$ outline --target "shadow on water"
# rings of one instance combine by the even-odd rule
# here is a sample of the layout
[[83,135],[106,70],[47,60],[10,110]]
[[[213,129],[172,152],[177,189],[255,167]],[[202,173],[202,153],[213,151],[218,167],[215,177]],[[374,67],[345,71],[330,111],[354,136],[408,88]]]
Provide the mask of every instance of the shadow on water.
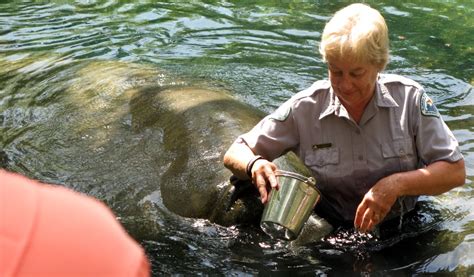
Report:
[[[401,229],[397,228],[398,222],[392,223],[389,229],[384,230],[373,233],[363,234],[351,229],[340,228],[319,240],[301,245],[280,241],[271,240],[264,235],[260,235],[256,230],[247,231],[246,235],[237,239],[231,249],[237,253],[245,253],[245,258],[234,262],[250,268],[256,273],[270,276],[297,272],[304,275],[308,274],[312,275],[325,274],[341,276],[367,274],[379,276],[412,274],[414,272],[448,273],[452,271],[453,264],[458,264],[458,272],[469,272],[471,266],[469,260],[465,260],[471,254],[472,242],[468,243],[459,251],[457,259],[440,261],[429,268],[430,261],[444,251],[450,251],[454,249],[440,249],[440,237],[453,235],[442,230],[442,214],[428,201],[422,201],[418,207],[418,211],[407,217],[404,221]],[[459,241],[450,243],[455,244],[462,242],[462,238],[458,238]]]

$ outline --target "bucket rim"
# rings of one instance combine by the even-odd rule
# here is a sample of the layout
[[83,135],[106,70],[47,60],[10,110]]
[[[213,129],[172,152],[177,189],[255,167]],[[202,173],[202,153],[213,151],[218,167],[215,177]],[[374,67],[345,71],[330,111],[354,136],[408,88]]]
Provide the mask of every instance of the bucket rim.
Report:
[[297,173],[283,170],[276,170],[275,173],[276,176],[291,177],[301,181],[311,186],[316,189],[316,181],[314,177],[307,177]]

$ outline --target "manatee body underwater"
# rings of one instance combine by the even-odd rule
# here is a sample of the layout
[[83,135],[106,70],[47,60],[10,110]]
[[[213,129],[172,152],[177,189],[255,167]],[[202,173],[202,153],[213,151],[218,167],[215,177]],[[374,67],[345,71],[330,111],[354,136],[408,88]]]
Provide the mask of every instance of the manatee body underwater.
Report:
[[[151,124],[156,128],[162,129],[164,134],[163,143],[165,152],[162,158],[169,160],[170,166],[160,177],[162,199],[165,206],[171,211],[181,216],[196,218],[204,218],[224,226],[242,223],[258,222],[264,207],[259,201],[257,192],[249,181],[241,181],[231,178],[231,173],[223,165],[222,161],[224,153],[237,136],[253,127],[263,116],[261,112],[250,106],[238,101],[225,91],[192,87],[172,87],[157,91],[150,89],[137,89],[131,101],[132,116],[135,109],[140,111],[140,116],[134,116],[134,124],[141,125]],[[275,161],[279,167],[305,174],[311,174],[291,152]]]
[[[62,185],[98,198],[110,206],[128,230],[136,237],[146,238],[160,232],[160,228],[167,228],[166,221],[172,217],[199,218],[225,226],[259,221],[263,207],[252,185],[247,182],[230,182],[231,173],[223,165],[222,159],[226,150],[238,135],[249,130],[264,116],[262,112],[236,99],[221,87],[177,77],[153,66],[125,62],[84,60],[77,61],[46,55],[33,55],[19,60],[11,60],[0,57],[1,73],[17,72],[15,76],[6,82],[6,88],[13,95],[25,95],[25,99],[20,99],[28,109],[11,108],[4,111],[3,123],[6,140],[1,149],[2,167],[41,181]],[[276,161],[281,168],[307,174],[307,170],[291,152]],[[39,64],[43,67],[41,71],[32,70]]]

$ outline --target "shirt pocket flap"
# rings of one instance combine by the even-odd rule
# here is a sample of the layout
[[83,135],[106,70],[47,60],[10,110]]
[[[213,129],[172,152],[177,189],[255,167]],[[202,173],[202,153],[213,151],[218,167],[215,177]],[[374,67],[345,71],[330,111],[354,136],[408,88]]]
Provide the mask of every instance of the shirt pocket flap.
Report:
[[393,141],[390,143],[384,143],[381,145],[382,149],[382,155],[384,158],[388,158],[401,157],[414,154],[414,150],[413,145],[411,139],[404,139],[406,140],[401,140]]
[[305,164],[309,166],[313,166],[322,167],[326,165],[334,165],[339,164],[339,148],[335,147],[330,147],[332,148],[317,149],[317,150],[308,151],[306,156],[305,159]]

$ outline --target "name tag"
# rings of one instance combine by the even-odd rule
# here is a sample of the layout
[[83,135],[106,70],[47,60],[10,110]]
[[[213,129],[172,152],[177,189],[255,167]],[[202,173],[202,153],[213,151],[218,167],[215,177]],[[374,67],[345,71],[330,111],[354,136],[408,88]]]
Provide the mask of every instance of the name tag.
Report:
[[313,150],[315,150],[327,148],[332,147],[332,143],[325,143],[321,144],[316,144],[312,146]]

